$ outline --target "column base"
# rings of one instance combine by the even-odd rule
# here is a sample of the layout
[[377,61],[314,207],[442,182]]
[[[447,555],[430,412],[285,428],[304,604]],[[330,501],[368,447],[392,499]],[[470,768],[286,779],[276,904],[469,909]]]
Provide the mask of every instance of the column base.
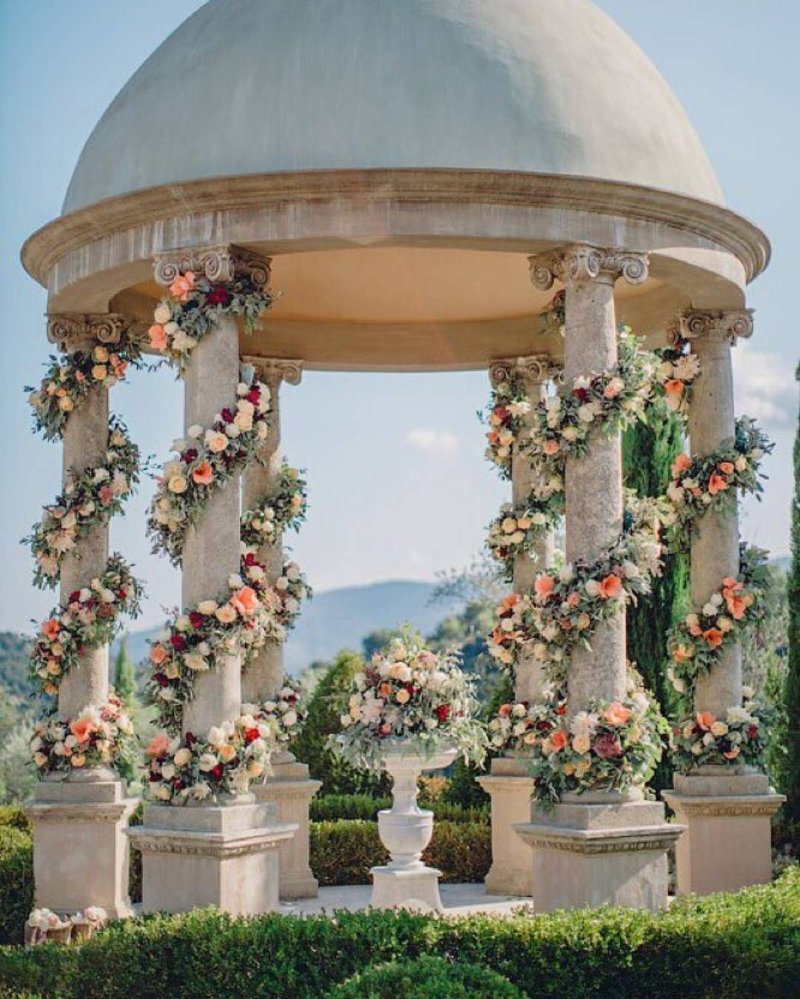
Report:
[[38,784],[33,798],[24,805],[24,812],[33,825],[33,858],[36,907],[46,907],[61,915],[73,914],[90,906],[101,906],[112,919],[129,917],[132,913],[128,896],[129,848],[123,830],[138,803],[137,799],[125,797],[125,784],[111,772],[85,773],[57,781],[43,780]]
[[391,865],[371,868],[373,887],[370,905],[376,909],[386,909],[404,907],[415,909],[442,911],[442,906],[439,888],[440,871],[420,863],[409,868],[396,868]]
[[318,895],[318,882],[310,868],[309,859],[309,802],[322,785],[320,781],[309,779],[309,768],[286,753],[286,758],[273,764],[272,774],[264,783],[251,787],[257,801],[272,804],[277,808],[277,822],[295,824],[297,833],[279,845],[280,880],[279,885],[280,898],[286,900],[314,897]]
[[142,913],[159,911],[175,913],[212,905],[233,915],[256,915],[277,909],[279,902],[278,846],[296,833],[297,825],[277,824],[275,808],[246,799],[224,805],[146,806],[143,825],[126,830],[132,845],[142,853],[143,881]]
[[674,776],[674,790],[662,792],[662,796],[688,830],[677,845],[677,889],[679,894],[693,893],[703,895],[721,891],[734,891],[753,884],[767,883],[772,880],[771,817],[785,801],[785,797],[771,791],[767,775],[742,768],[703,766],[695,774]]
[[537,805],[533,806],[531,823],[515,825],[516,832],[533,848],[532,874],[535,887],[534,906],[537,911],[613,905],[656,911],[666,907],[668,880],[666,852],[683,832],[684,826],[665,823],[663,804],[652,802],[624,800],[618,795],[568,796],[549,813]]
[[491,796],[492,865],[485,879],[487,894],[529,897],[533,895],[532,854],[531,847],[515,832],[515,826],[529,821],[531,816],[533,780],[529,775],[530,763],[525,758],[499,757],[492,760],[490,775],[477,778],[477,782]]

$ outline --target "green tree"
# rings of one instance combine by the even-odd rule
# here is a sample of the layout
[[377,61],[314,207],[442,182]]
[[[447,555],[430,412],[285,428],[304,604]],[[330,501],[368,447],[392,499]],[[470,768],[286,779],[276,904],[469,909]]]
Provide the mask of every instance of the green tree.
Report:
[[[665,715],[673,714],[674,697],[667,675],[666,635],[677,615],[681,612],[688,590],[688,557],[684,554],[670,554],[665,557],[662,575],[653,581],[652,592],[627,608],[627,635],[628,657],[637,666],[648,688],[654,695]],[[672,412],[660,411],[650,423],[638,422],[623,435],[623,464],[625,485],[641,496],[658,496],[664,494],[671,477],[670,469],[675,457],[684,447],[682,423]],[[654,777],[653,786],[658,790],[671,785],[671,768],[665,759]]]
[[386,647],[392,639],[401,635],[403,629],[397,628],[382,628],[369,633],[366,637],[362,639],[362,652],[365,660],[370,660],[375,653]]
[[137,706],[137,688],[135,667],[128,650],[127,635],[123,635],[120,640],[115,658],[113,670],[113,686],[117,695],[132,712]]
[[292,748],[298,760],[308,765],[312,777],[323,782],[322,794],[367,793],[382,797],[388,793],[390,782],[385,776],[378,777],[367,771],[357,770],[327,747],[328,737],[341,731],[341,716],[347,712],[354,677],[363,664],[363,658],[353,651],[341,651],[317,682],[309,702],[306,720]]
[[[787,819],[796,829],[800,824],[800,415],[793,451],[795,487],[792,505],[791,544],[792,561],[788,577],[788,636],[789,640],[788,663],[784,691],[785,714],[787,719],[786,742],[786,787],[787,801],[785,807]],[[800,365],[795,375],[800,382]]]

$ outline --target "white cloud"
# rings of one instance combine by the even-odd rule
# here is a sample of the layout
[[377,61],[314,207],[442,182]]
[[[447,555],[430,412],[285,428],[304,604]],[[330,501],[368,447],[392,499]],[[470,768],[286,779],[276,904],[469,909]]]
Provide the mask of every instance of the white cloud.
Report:
[[414,447],[429,453],[440,454],[452,454],[457,451],[459,443],[458,435],[448,431],[440,431],[422,428],[415,428],[406,434],[406,442]]
[[798,400],[798,386],[794,376],[796,361],[781,354],[764,352],[753,349],[750,344],[740,341],[733,353],[733,363],[737,412],[755,418],[767,427],[786,430],[796,424]]

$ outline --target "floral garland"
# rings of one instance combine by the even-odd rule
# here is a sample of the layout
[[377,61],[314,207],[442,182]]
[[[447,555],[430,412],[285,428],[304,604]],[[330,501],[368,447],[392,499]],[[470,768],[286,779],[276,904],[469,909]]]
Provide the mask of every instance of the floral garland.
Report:
[[75,549],[76,543],[90,534],[97,526],[106,524],[113,515],[121,512],[124,503],[132,494],[139,479],[139,450],[129,437],[125,425],[116,416],[109,420],[109,442],[103,463],[85,469],[78,477],[72,470],[67,472],[63,491],[52,505],[45,507],[42,521],[34,525],[30,535],[22,540],[30,546],[36,562],[34,577],[35,585],[40,588],[52,588],[56,583],[64,557]]
[[169,295],[160,302],[154,313],[154,322],[148,332],[151,348],[167,357],[183,370],[194,348],[202,337],[218,326],[220,319],[225,316],[240,316],[244,318],[247,332],[253,332],[258,326],[260,314],[270,308],[274,300],[272,295],[248,275],[236,275],[232,281],[214,282],[189,270],[179,272],[169,287]]
[[31,652],[29,669],[31,680],[41,695],[56,696],[64,675],[77,666],[81,654],[88,648],[107,643],[118,630],[121,614],[137,617],[143,590],[140,582],[133,576],[130,568],[120,555],[116,553],[111,556],[102,576],[92,580],[91,585],[69,595],[67,606],[54,609],[48,619],[41,625]]
[[729,645],[738,641],[743,631],[762,618],[766,610],[766,592],[768,584],[767,554],[764,550],[748,546],[740,546],[740,571],[737,578],[730,576],[724,579],[721,586],[700,609],[688,614],[669,631],[667,647],[670,658],[668,677],[677,692],[683,694],[692,692],[698,676],[707,675],[718,662],[724,649]]
[[298,734],[307,717],[307,713],[303,689],[299,682],[292,677],[284,676],[282,687],[273,698],[259,705],[251,704],[242,705],[243,714],[252,715],[260,725],[266,725],[270,733],[264,737],[270,745],[282,748],[288,747]]
[[123,332],[119,343],[113,349],[99,343],[90,350],[78,350],[60,357],[53,355],[49,358],[47,371],[38,388],[25,386],[34,417],[34,431],[42,434],[46,440],[56,440],[62,437],[71,412],[77,408],[95,387],[102,386],[108,388],[124,379],[129,366],[140,367],[141,353],[137,340]]
[[510,480],[512,450],[514,445],[519,442],[524,429],[523,417],[530,411],[531,407],[523,377],[519,373],[511,372],[507,378],[493,386],[485,417],[490,428],[486,435],[487,440],[486,457],[497,467],[502,478]]
[[565,387],[536,406],[533,413],[533,423],[527,440],[523,440],[522,447],[535,459],[572,456],[582,458],[588,453],[590,432],[599,427],[607,436],[626,427],[636,418],[641,418],[650,399],[656,357],[639,349],[639,340],[626,328],[620,334],[618,364],[608,371],[575,378],[571,388]]
[[482,725],[474,718],[478,707],[473,688],[473,681],[460,669],[456,655],[435,653],[426,648],[418,636],[408,633],[402,637],[394,639],[356,674],[347,713],[341,717],[342,731],[331,738],[330,745],[345,759],[357,766],[376,770],[381,769],[386,740],[399,739],[409,744],[425,758],[432,758],[442,747],[456,747],[466,759],[481,762],[485,754],[486,738]]
[[627,602],[635,602],[639,595],[649,592],[651,581],[660,571],[661,545],[658,539],[663,515],[662,504],[653,498],[640,499],[628,491],[622,532],[617,542],[595,563],[578,562],[564,565],[558,572],[542,572],[537,575],[532,596],[508,595],[498,609],[496,626],[488,641],[488,650],[502,665],[513,666],[522,648],[532,643],[533,657],[549,669],[553,682],[561,682],[570,653],[579,643],[589,647],[589,639],[599,623],[619,613]]
[[673,346],[663,348],[655,353],[659,362],[655,372],[654,390],[656,398],[662,399],[670,411],[686,416],[690,404],[693,384],[700,373],[700,363],[697,355],[690,351],[690,341],[680,336]]
[[289,630],[293,627],[300,612],[301,602],[305,599],[311,599],[313,592],[297,563],[291,561],[284,564],[281,575],[276,582],[274,588],[279,602],[276,615],[278,622],[284,630]]
[[687,773],[702,765],[722,765],[727,766],[745,764],[763,768],[766,750],[765,727],[763,709],[756,705],[750,688],[743,688],[744,701],[742,706],[728,708],[723,718],[708,712],[699,712],[677,724],[673,729],[673,761],[680,772]]
[[133,724],[122,701],[112,691],[107,702],[98,706],[87,706],[76,719],[63,721],[53,716],[41,720],[36,724],[30,746],[32,760],[40,775],[57,772],[70,772],[75,769],[115,765],[122,760],[132,760],[137,755]]
[[559,490],[546,488],[534,490],[526,503],[517,509],[510,504],[503,505],[497,518],[489,525],[486,544],[491,556],[501,564],[504,578],[510,583],[512,577],[515,559],[520,555],[531,552],[544,533],[554,527],[563,513],[564,505],[563,487]]
[[752,419],[744,417],[737,419],[734,438],[723,442],[718,451],[708,455],[691,457],[685,453],[678,456],[672,466],[672,479],[666,491],[674,511],[674,521],[671,531],[674,547],[685,548],[698,521],[707,512],[730,512],[735,508],[737,492],[759,495],[763,490],[760,480],[765,477],[759,472],[761,458],[773,451],[774,445]]
[[284,461],[273,489],[256,507],[244,513],[241,520],[241,540],[246,546],[256,548],[274,541],[277,536],[288,529],[299,530],[300,525],[305,519],[307,508],[306,482],[301,471],[292,467]]
[[489,744],[492,751],[529,755],[533,745],[553,732],[556,724],[553,717],[563,718],[567,712],[566,697],[563,691],[545,691],[541,700],[533,703],[526,701],[502,704],[495,715],[488,723]]
[[175,565],[180,563],[187,532],[197,521],[205,508],[212,490],[229,481],[245,467],[257,460],[259,445],[266,439],[268,427],[266,416],[269,412],[270,390],[266,384],[253,381],[239,383],[236,403],[216,417],[211,427],[191,426],[187,432],[187,439],[176,440],[171,448],[178,456],[164,466],[163,475],[157,479],[158,487],[149,511],[147,530],[152,542],[153,553],[165,553]]
[[156,735],[146,749],[148,765],[147,797],[155,802],[172,805],[182,805],[194,801],[215,801],[222,795],[238,795],[246,793],[251,781],[264,775],[268,770],[271,732],[268,725],[259,721],[251,714],[243,714],[239,719],[211,728],[206,739],[202,740],[188,732],[182,739],[165,734]]
[[546,308],[540,315],[540,334],[554,334],[563,338],[565,334],[566,308],[566,295],[563,289],[556,293]]
[[653,775],[665,749],[669,744],[670,728],[657,706],[634,680],[630,680],[627,697],[610,703],[595,701],[565,724],[560,702],[551,703],[549,715],[544,714],[539,723],[544,728],[548,722],[551,729],[530,744],[532,760],[531,772],[534,782],[533,796],[547,809],[559,802],[565,793],[608,792],[624,792],[633,788],[643,788]]

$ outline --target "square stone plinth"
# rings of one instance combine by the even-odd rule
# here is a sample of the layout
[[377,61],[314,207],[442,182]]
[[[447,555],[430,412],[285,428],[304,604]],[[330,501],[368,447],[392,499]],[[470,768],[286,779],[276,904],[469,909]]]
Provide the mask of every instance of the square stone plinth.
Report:
[[516,832],[514,826],[530,821],[533,780],[529,775],[530,761],[523,758],[499,757],[492,760],[490,775],[477,778],[479,785],[491,796],[491,824],[492,864],[484,882],[488,894],[528,897],[533,894],[532,859],[531,847]]
[[534,904],[537,911],[616,905],[656,911],[666,907],[668,886],[667,851],[683,832],[683,826],[665,822],[663,804],[640,801],[585,804],[571,801],[558,804],[551,812],[534,805],[531,823],[516,825],[516,831],[532,849],[533,864]]
[[211,905],[235,915],[253,915],[275,910],[279,902],[279,872],[278,847],[296,833],[297,825],[277,823],[274,806],[246,802],[222,805],[172,806],[147,805],[143,825],[126,830],[133,847],[142,853],[143,875],[142,912],[161,911],[175,913]]
[[72,914],[89,906],[101,906],[113,919],[129,916],[131,912],[128,896],[129,848],[123,829],[139,801],[125,797],[125,783],[117,779],[41,781],[32,799],[25,804],[24,811],[33,825],[33,858],[36,906],[48,908],[60,914]]
[[372,908],[381,909],[404,907],[425,911],[430,910],[440,912],[442,908],[439,886],[440,871],[421,864],[412,868],[400,869],[394,868],[390,865],[372,868],[370,872],[373,879],[373,886],[370,904]]
[[676,848],[678,894],[694,893],[701,895],[722,891],[734,891],[749,885],[769,882],[772,877],[771,848],[771,817],[785,800],[784,796],[772,792],[766,774],[728,771],[724,768],[703,767],[696,775],[676,775],[673,790],[663,792],[663,797],[687,829]]
[[318,883],[311,870],[309,862],[309,802],[321,786],[321,782],[309,779],[309,771],[306,765],[290,759],[285,762],[274,763],[271,776],[264,783],[251,787],[257,801],[273,804],[277,811],[277,822],[297,825],[298,831],[294,836],[283,841],[279,847],[280,883],[280,898],[287,900],[316,897],[318,890]]

